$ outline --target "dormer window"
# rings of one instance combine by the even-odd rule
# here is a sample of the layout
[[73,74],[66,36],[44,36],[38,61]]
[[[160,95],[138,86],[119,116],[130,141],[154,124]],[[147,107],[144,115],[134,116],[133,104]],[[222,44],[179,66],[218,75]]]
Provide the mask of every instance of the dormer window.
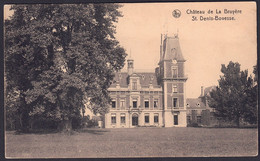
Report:
[[197,103],[197,106],[200,107],[200,103]]
[[133,68],[133,62],[129,62],[129,66],[127,67],[132,68]]
[[145,77],[143,74],[142,77],[143,81]]
[[187,103],[186,106],[189,107],[189,103]]
[[137,90],[137,81],[133,81],[132,84],[132,90]]

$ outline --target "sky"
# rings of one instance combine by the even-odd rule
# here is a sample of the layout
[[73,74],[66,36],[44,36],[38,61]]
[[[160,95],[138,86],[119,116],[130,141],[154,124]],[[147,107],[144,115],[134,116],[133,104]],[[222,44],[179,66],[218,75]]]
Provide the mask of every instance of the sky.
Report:
[[[185,65],[185,74],[189,76],[186,85],[186,98],[197,98],[200,94],[201,86],[208,87],[208,86],[217,85],[221,74],[221,64],[227,64],[231,61],[240,63],[242,70],[248,69],[252,74],[254,64],[256,66],[257,59],[256,14],[256,4],[253,2],[227,2],[223,3],[219,2],[199,3],[130,3],[124,4],[120,10],[124,16],[118,19],[116,26],[116,36],[121,46],[125,48],[128,55],[131,53],[131,58],[134,59],[134,68],[139,69],[154,70],[158,65],[160,53],[160,34],[171,34],[178,33],[181,48],[183,55],[186,60]],[[192,16],[214,17],[217,15],[223,17],[232,16],[236,19],[232,21],[192,21]],[[176,8],[182,12],[180,18],[173,18],[172,13]],[[223,9],[232,10],[241,10],[241,13],[231,14],[225,14]],[[205,14],[187,14],[187,10],[205,11]],[[9,6],[5,6],[4,19],[12,14],[9,10]],[[214,14],[207,14],[207,10],[212,10]],[[223,12],[220,14],[216,14],[216,10]]]
[[[166,33],[171,34],[178,33],[181,48],[183,55],[186,60],[185,67],[185,74],[189,75],[186,84],[186,98],[195,98],[199,96],[201,91],[201,86],[207,87],[214,85],[218,85],[218,81],[222,73],[220,72],[221,64],[227,64],[231,61],[240,63],[242,70],[248,69],[252,74],[254,64],[256,66],[257,58],[256,15],[256,7],[255,3],[214,3],[150,3],[126,4],[120,9],[123,15],[119,20],[117,26],[117,32],[116,37],[127,52],[134,60],[134,69],[153,69],[158,66],[160,51],[160,33]],[[233,21],[192,21],[192,16],[198,16],[198,14],[187,14],[187,9],[194,10],[199,10],[207,12],[209,9],[214,11],[213,15],[206,14],[202,15],[205,17],[217,15],[215,9],[222,11],[221,16],[234,16],[235,20]],[[182,12],[180,18],[173,18],[172,13],[174,9],[178,9]],[[231,14],[225,14],[223,9],[232,10],[241,10],[241,13]]]

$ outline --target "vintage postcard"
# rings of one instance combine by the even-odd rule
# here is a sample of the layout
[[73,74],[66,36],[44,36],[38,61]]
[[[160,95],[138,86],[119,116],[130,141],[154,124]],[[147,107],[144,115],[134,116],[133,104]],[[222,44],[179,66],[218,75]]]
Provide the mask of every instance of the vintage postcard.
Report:
[[139,158],[162,157],[254,157],[258,155],[257,96],[257,15],[256,2],[239,2],[135,3],[40,4],[17,4],[4,6],[5,106],[5,158]]

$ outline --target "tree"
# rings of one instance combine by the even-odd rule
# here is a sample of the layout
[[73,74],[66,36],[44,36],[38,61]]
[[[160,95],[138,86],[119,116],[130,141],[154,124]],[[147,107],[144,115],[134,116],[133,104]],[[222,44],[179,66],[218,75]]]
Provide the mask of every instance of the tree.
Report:
[[[113,4],[64,4],[60,5],[54,4],[51,5],[42,4],[38,5],[14,5],[10,8],[15,11],[11,19],[5,21],[5,68],[7,83],[13,82],[7,92],[8,93],[18,89],[20,101],[17,112],[21,114],[22,128],[24,131],[28,130],[30,118],[36,118],[41,117],[61,122],[61,129],[71,130],[72,119],[80,117],[80,110],[84,107],[84,103],[88,102],[91,106],[93,112],[102,114],[107,112],[110,99],[107,89],[112,82],[115,72],[119,70],[123,67],[126,55],[125,50],[119,46],[119,42],[114,38],[115,30],[115,24],[121,15],[118,9],[121,5]],[[11,107],[6,105],[6,109]]]
[[233,63],[231,60],[227,66],[222,65],[221,71],[223,74],[223,76],[220,76],[219,85],[217,88],[210,93],[209,102],[210,106],[216,109],[216,115],[230,121],[234,121],[239,128],[241,119],[243,119],[253,124],[256,119],[256,104],[252,103],[257,100],[255,93],[251,90],[254,88],[253,79],[248,76],[248,70],[240,71],[240,63]]

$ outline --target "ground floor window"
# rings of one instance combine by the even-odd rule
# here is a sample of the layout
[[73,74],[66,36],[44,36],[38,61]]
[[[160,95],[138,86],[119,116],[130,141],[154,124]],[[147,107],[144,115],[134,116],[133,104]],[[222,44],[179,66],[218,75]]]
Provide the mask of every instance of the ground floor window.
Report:
[[154,123],[157,124],[158,124],[159,120],[159,114],[154,114]]
[[123,112],[121,115],[121,119],[119,120],[121,120],[121,124],[125,124],[125,114]]
[[116,114],[111,114],[111,122],[112,124],[116,124]]
[[191,122],[191,117],[189,116],[187,116],[187,124],[190,124]]
[[197,123],[200,124],[201,124],[201,116],[197,116]]
[[178,115],[174,115],[174,125],[178,125]]
[[145,114],[145,123],[149,123],[149,114]]

